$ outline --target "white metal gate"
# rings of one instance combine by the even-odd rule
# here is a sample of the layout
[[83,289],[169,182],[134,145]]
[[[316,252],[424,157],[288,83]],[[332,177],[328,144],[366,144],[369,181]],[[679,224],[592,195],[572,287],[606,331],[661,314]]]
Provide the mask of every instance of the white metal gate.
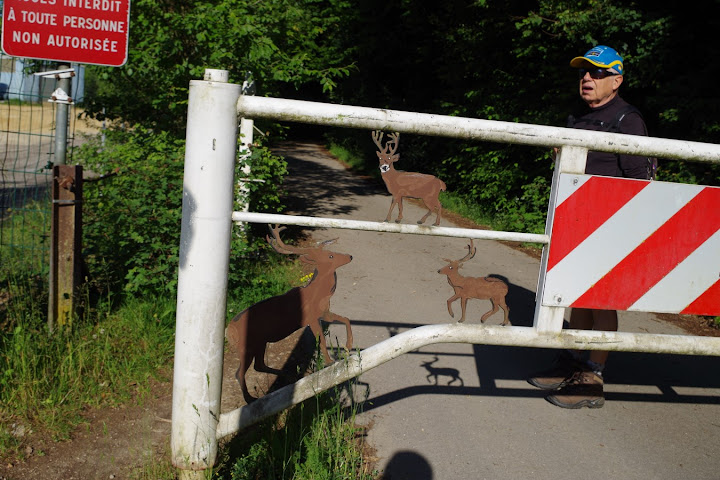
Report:
[[[251,424],[410,351],[434,343],[456,343],[720,356],[720,338],[561,329],[565,307],[537,301],[533,327],[503,327],[452,323],[418,327],[377,344],[232,412],[220,413],[227,277],[232,221],[268,223],[497,240],[512,240],[549,245],[559,174],[583,174],[588,150],[642,155],[720,164],[720,145],[534,125],[241,95],[241,86],[227,83],[228,71],[206,70],[204,80],[190,83],[177,309],[171,448],[174,465],[180,469],[181,478],[202,478],[202,471],[215,463],[218,439],[234,433]],[[232,211],[233,173],[237,151],[238,117],[249,119],[259,118],[355,128],[374,129],[497,142],[560,148],[553,181],[545,235],[370,222]],[[543,249],[537,297],[542,300],[548,263],[548,248]]]

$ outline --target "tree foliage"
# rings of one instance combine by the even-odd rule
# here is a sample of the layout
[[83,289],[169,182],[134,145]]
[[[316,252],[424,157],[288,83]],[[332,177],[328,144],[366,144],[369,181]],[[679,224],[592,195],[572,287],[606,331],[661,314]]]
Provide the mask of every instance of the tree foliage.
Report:
[[312,85],[319,91],[331,91],[338,79],[349,74],[353,66],[347,51],[338,49],[334,40],[343,34],[343,14],[350,6],[350,1],[286,0],[248,2],[243,0],[198,1],[178,0],[137,0],[132,3],[129,57],[127,64],[121,68],[89,67],[90,73],[97,76],[97,89],[87,102],[87,110],[92,116],[121,119],[126,122],[169,131],[180,131],[184,128],[189,80],[202,79],[205,68],[224,69],[231,73],[230,82],[243,83],[246,72],[251,71],[262,94],[285,95],[301,87]]
[[[129,132],[110,131],[102,145],[99,139],[86,143],[75,152],[74,158],[95,174],[84,185],[84,258],[88,271],[88,280],[97,292],[120,292],[132,296],[153,294],[174,295],[177,287],[177,272],[182,209],[184,142],[166,132],[158,133],[140,127]],[[270,152],[269,148],[258,145],[249,160],[253,165],[251,178],[263,182],[251,182],[247,200],[236,193],[236,198],[249,201],[256,211],[277,213],[282,210],[279,191],[286,168],[284,160]],[[262,233],[257,235],[233,235],[232,258],[229,280],[230,288],[234,289],[248,280],[260,250],[266,247]],[[238,173],[244,162],[237,162]]]
[[[714,43],[712,37],[720,18],[720,1],[704,0],[680,7],[648,1],[589,0],[571,1],[540,0],[476,1],[451,0],[433,5],[414,0],[371,0],[358,7],[361,34],[350,41],[358,43],[357,72],[340,84],[340,95],[349,103],[406,110],[506,121],[565,126],[568,113],[580,102],[575,71],[569,67],[569,60],[599,43],[613,46],[624,56],[627,69],[621,95],[642,110],[652,136],[718,143],[720,95],[711,85],[720,68],[713,58]],[[546,205],[552,163],[549,153],[541,149],[423,137],[403,138],[401,168],[437,174],[447,182],[449,191],[460,192],[470,200],[515,227],[542,231],[545,212],[538,212],[536,206]],[[660,179],[713,184],[720,182],[720,168],[703,165],[661,161]],[[368,141],[364,132],[357,139],[359,146]],[[703,28],[696,28],[699,18],[703,19]]]
[[[720,97],[713,85],[720,67],[714,59],[714,34],[720,22],[720,1],[701,0],[680,6],[643,0],[625,2],[618,0],[450,0],[432,3],[415,0],[280,0],[249,2],[226,0],[193,2],[178,0],[140,0],[133,2],[130,59],[125,67],[109,70],[98,67],[94,70],[103,78],[89,107],[95,116],[103,114],[156,128],[183,131],[189,80],[201,78],[205,67],[229,69],[233,83],[241,83],[246,71],[252,71],[258,84],[258,94],[505,121],[565,126],[567,116],[580,102],[575,74],[568,61],[598,43],[613,46],[625,57],[627,74],[620,94],[642,111],[652,136],[718,143],[720,136]],[[401,169],[425,171],[441,176],[451,190],[520,228],[542,230],[543,217],[534,207],[546,203],[552,162],[544,149],[416,136],[403,137]],[[661,160],[658,179],[715,184],[720,181],[719,167]],[[332,135],[353,138],[358,150],[373,149],[367,132],[343,130]],[[368,150],[368,162],[373,164],[375,156]]]

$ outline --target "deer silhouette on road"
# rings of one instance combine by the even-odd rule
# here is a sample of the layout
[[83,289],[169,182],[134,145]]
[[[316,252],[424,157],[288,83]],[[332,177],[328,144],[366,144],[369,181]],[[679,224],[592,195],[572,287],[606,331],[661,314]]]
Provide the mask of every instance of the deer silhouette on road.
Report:
[[493,308],[481,317],[481,324],[501,307],[504,312],[503,326],[509,324],[509,308],[506,303],[505,298],[509,290],[508,285],[502,280],[492,277],[465,277],[458,273],[464,262],[475,257],[476,249],[471,238],[468,248],[468,254],[460,260],[443,259],[449,264],[438,270],[438,273],[446,275],[449,284],[453,287],[455,294],[447,300],[447,306],[450,314],[454,319],[454,315],[451,305],[457,298],[461,299],[462,316],[459,322],[464,322],[466,317],[466,305],[469,298],[480,299],[490,299]]
[[447,386],[457,381],[461,382],[459,386],[464,386],[464,382],[459,374],[459,370],[454,368],[444,368],[432,367],[433,364],[438,362],[438,357],[436,354],[433,361],[427,362],[422,362],[421,365],[429,372],[426,378],[429,383],[433,377],[435,381],[434,385],[438,385],[439,377],[444,376],[450,377]]
[[372,137],[379,150],[377,153],[382,177],[392,198],[392,202],[385,221],[389,222],[394,208],[398,205],[398,216],[395,222],[399,223],[403,217],[403,198],[417,198],[423,201],[428,211],[417,223],[422,225],[432,213],[436,211],[436,219],[433,225],[439,225],[442,212],[442,206],[439,200],[439,192],[447,189],[443,181],[432,175],[413,172],[398,171],[394,167],[394,163],[400,158],[396,152],[399,145],[399,132],[388,134],[389,139],[383,147],[382,143],[383,131],[372,131]]
[[264,361],[267,344],[277,342],[290,335],[301,328],[309,327],[321,347],[326,363],[331,363],[321,322],[345,324],[347,333],[346,348],[350,351],[353,341],[353,336],[349,319],[330,311],[330,300],[336,288],[337,280],[336,269],[349,263],[352,259],[351,255],[324,250],[324,247],[335,242],[335,239],[324,242],[318,247],[300,248],[287,245],[280,239],[280,232],[286,228],[277,226],[269,228],[273,237],[266,236],[266,240],[278,253],[298,255],[302,262],[315,267],[311,281],[305,286],[293,288],[284,294],[267,299],[253,305],[233,318],[226,331],[227,338],[238,354],[241,363],[235,374],[247,403],[256,400],[249,393],[245,378],[246,373],[253,359],[255,371],[278,373],[276,369],[269,368]]

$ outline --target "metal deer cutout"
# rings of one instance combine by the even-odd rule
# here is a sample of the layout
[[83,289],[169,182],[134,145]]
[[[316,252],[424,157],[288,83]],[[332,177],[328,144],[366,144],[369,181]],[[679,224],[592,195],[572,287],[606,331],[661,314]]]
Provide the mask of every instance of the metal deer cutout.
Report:
[[403,197],[422,199],[428,211],[417,223],[422,225],[432,213],[436,211],[436,219],[433,225],[439,225],[442,212],[442,206],[438,197],[440,191],[446,191],[446,184],[436,177],[428,174],[395,170],[393,163],[399,159],[399,154],[395,154],[399,144],[399,132],[388,134],[389,139],[383,147],[382,143],[383,131],[372,131],[372,138],[380,151],[376,152],[378,156],[383,179],[393,199],[385,221],[390,221],[392,211],[397,203],[399,212],[395,223],[400,223],[403,217]]
[[455,294],[447,300],[447,306],[450,314],[454,319],[454,314],[451,307],[452,303],[459,298],[461,299],[462,318],[458,322],[465,322],[467,300],[471,298],[480,299],[490,299],[493,308],[481,317],[481,324],[501,307],[504,312],[504,320],[502,325],[509,325],[509,308],[504,300],[509,289],[507,284],[502,280],[492,277],[465,277],[459,274],[459,270],[465,261],[473,258],[476,252],[472,239],[468,247],[468,254],[460,260],[443,259],[449,264],[437,271],[447,276],[448,283],[453,287]]
[[256,371],[277,372],[265,364],[266,343],[278,342],[303,327],[309,327],[317,341],[318,337],[326,363],[331,363],[321,322],[345,324],[347,334],[346,349],[352,349],[353,337],[349,319],[331,312],[330,307],[330,299],[335,290],[337,281],[336,269],[352,261],[352,255],[323,250],[325,246],[335,242],[335,239],[324,242],[318,247],[302,248],[289,246],[283,243],[279,234],[286,227],[271,227],[272,238],[266,235],[266,239],[278,253],[299,255],[302,262],[316,267],[310,283],[303,287],[296,287],[285,293],[260,302],[253,305],[233,318],[226,331],[229,342],[236,350],[240,358],[240,364],[236,376],[247,402],[255,400],[249,393],[244,376],[254,358]]

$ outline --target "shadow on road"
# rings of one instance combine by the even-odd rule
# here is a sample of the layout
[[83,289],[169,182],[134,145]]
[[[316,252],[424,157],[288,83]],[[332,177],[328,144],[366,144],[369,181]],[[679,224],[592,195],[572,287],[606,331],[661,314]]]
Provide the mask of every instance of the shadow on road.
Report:
[[[677,355],[613,352],[609,361],[605,382],[605,398],[610,401],[693,404],[720,404],[720,399],[717,395],[699,394],[696,389],[720,389],[720,377],[706,374],[720,368],[720,357],[697,357]],[[550,365],[555,354],[553,350],[498,346],[474,345],[473,349],[480,385],[474,386],[443,384],[453,382],[451,377],[440,378],[439,385],[428,379],[428,385],[420,385],[403,388],[375,397],[362,408],[367,412],[405,398],[420,395],[451,395],[503,397],[512,398],[542,398],[548,393],[524,384],[507,386],[503,385],[507,380],[524,381],[536,371],[539,365]],[[453,364],[450,357],[459,355],[442,352],[415,351],[407,355],[435,356],[446,360],[443,364]],[[638,392],[613,391],[613,385],[638,386]],[[422,362],[418,362],[418,371],[428,370]],[[427,371],[419,373],[419,377],[427,376]]]
[[[427,378],[428,384],[403,388],[375,397],[363,406],[364,411],[369,411],[411,396],[422,395],[453,395],[543,398],[547,393],[523,382],[538,370],[551,364],[556,353],[553,349],[483,345],[473,345],[473,354],[451,353],[443,350],[440,343],[433,352],[426,349],[406,354],[422,356],[418,363],[418,378]],[[707,374],[720,369],[720,357],[715,357],[623,352],[612,352],[605,375],[605,396],[608,401],[699,404],[720,404],[720,396],[698,393],[696,389],[720,389],[720,377]],[[453,357],[473,356],[480,386],[464,386],[468,379],[461,376],[457,369],[444,367],[453,364]],[[352,320],[353,325],[386,328],[391,336],[424,325],[400,322],[388,322],[365,320]],[[636,392],[614,391],[613,385],[633,386]],[[520,385],[506,385],[507,381],[522,381]],[[436,362],[422,361],[432,357],[440,359]],[[368,398],[373,392],[363,392]]]
[[[364,196],[368,195],[387,194],[380,182],[375,184],[365,178],[346,174],[345,170],[338,170],[323,164],[299,158],[304,157],[316,158],[320,160],[327,159],[327,154],[315,144],[292,143],[273,148],[274,152],[283,156],[287,162],[289,174],[286,178],[285,187],[292,195],[286,195],[283,199],[290,212],[302,212],[302,215],[323,217],[335,215],[350,214],[358,208],[341,202],[349,195]],[[296,172],[302,172],[301,176]]]
[[[490,274],[489,277],[493,277],[504,281],[509,287],[508,293],[505,299],[510,311],[509,316],[510,323],[514,326],[524,326],[528,327],[532,326],[533,322],[535,306],[535,292],[529,290],[525,288],[512,283],[506,277],[495,274]],[[475,300],[476,302],[482,300]]]
[[415,451],[403,450],[394,454],[390,459],[385,468],[380,480],[433,480],[433,470],[427,459]]

